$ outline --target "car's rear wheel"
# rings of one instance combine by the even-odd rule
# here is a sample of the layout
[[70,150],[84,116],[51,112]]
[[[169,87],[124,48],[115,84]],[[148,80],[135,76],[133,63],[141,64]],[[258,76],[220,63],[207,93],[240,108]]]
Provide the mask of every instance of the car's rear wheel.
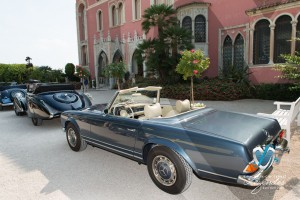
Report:
[[17,116],[20,116],[21,115],[20,112],[17,111],[15,107],[14,106],[14,111]]
[[32,122],[34,126],[38,126],[42,125],[43,120],[39,118],[33,117],[32,120]]
[[14,101],[13,107],[15,114],[18,116],[22,115],[22,113],[18,111],[17,107],[16,106]]
[[148,155],[147,162],[148,172],[151,178],[156,185],[162,190],[168,193],[173,194],[178,194],[183,192],[190,186],[192,179],[192,170],[188,163],[187,163],[183,157],[176,152],[166,147],[158,146],[151,149]]
[[72,123],[68,123],[66,129],[66,136],[69,146],[72,150],[77,152],[86,149],[87,145],[87,144],[81,137],[78,130]]

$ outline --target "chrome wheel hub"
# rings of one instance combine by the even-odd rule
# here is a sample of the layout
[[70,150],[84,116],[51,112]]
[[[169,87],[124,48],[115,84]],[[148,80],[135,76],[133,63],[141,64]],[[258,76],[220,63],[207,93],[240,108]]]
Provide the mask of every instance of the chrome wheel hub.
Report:
[[72,147],[75,147],[77,142],[77,137],[74,130],[71,128],[69,128],[67,134],[68,139],[69,143]]
[[155,157],[152,162],[152,166],[153,172],[157,180],[162,184],[166,186],[171,186],[176,182],[177,176],[176,170],[174,165],[167,157],[160,155],[159,155]]

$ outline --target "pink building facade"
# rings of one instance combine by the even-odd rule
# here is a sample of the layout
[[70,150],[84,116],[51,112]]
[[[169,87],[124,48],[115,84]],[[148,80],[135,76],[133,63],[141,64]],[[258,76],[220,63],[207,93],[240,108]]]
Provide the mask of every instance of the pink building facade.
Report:
[[250,78],[253,84],[266,83],[278,83],[284,81],[277,77],[279,72],[273,69],[274,64],[283,62],[281,54],[295,53],[295,51],[300,51],[300,43],[294,39],[300,36],[300,0],[207,0],[203,1],[199,0],[76,0],[76,8],[78,39],[79,64],[89,66],[92,78],[96,80],[97,88],[109,84],[101,73],[107,64],[121,60],[126,63],[128,71],[132,74],[146,76],[147,65],[138,63],[135,57],[137,45],[147,38],[156,37],[156,32],[150,31],[146,36],[141,27],[143,11],[152,5],[163,3],[173,6],[177,12],[177,17],[182,27],[192,30],[193,36],[192,41],[196,49],[202,49],[211,60],[210,68],[203,74],[210,77],[215,77],[224,73],[230,66],[241,67],[248,66],[251,73]]

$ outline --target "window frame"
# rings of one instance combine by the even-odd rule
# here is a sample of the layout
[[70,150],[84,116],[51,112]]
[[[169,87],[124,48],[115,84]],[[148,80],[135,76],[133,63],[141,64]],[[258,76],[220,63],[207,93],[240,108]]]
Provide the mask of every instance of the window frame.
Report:
[[102,10],[98,10],[97,13],[96,17],[97,25],[97,29],[98,31],[102,31],[103,29],[103,14]]
[[[206,41],[206,31],[207,33],[206,26],[206,19],[204,15],[200,14],[196,16],[195,15],[194,26],[194,33],[195,43],[205,43]],[[204,33],[201,38],[201,30],[196,31],[198,30],[196,30],[197,18],[203,19],[202,23],[201,21],[203,27],[201,28],[204,28]],[[200,38],[199,42],[197,39],[196,41],[196,35],[197,31],[199,34]],[[199,21],[198,23],[200,24]]]

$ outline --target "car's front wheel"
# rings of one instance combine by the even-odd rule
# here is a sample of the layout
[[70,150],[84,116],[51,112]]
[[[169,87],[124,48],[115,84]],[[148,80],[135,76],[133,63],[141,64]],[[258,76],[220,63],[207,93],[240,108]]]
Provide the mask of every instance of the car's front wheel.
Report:
[[77,152],[86,149],[87,145],[87,144],[81,137],[78,130],[72,123],[68,123],[68,125],[66,127],[66,136],[69,146],[72,150]]
[[187,163],[183,157],[176,152],[171,149],[162,146],[158,146],[151,149],[148,155],[147,162],[147,166],[149,174],[154,183],[162,190],[168,193],[173,194],[178,194],[183,192],[190,186],[192,179],[192,170],[188,163]]
[[38,126],[42,125],[43,120],[39,118],[33,117],[32,120],[32,122],[34,126]]

